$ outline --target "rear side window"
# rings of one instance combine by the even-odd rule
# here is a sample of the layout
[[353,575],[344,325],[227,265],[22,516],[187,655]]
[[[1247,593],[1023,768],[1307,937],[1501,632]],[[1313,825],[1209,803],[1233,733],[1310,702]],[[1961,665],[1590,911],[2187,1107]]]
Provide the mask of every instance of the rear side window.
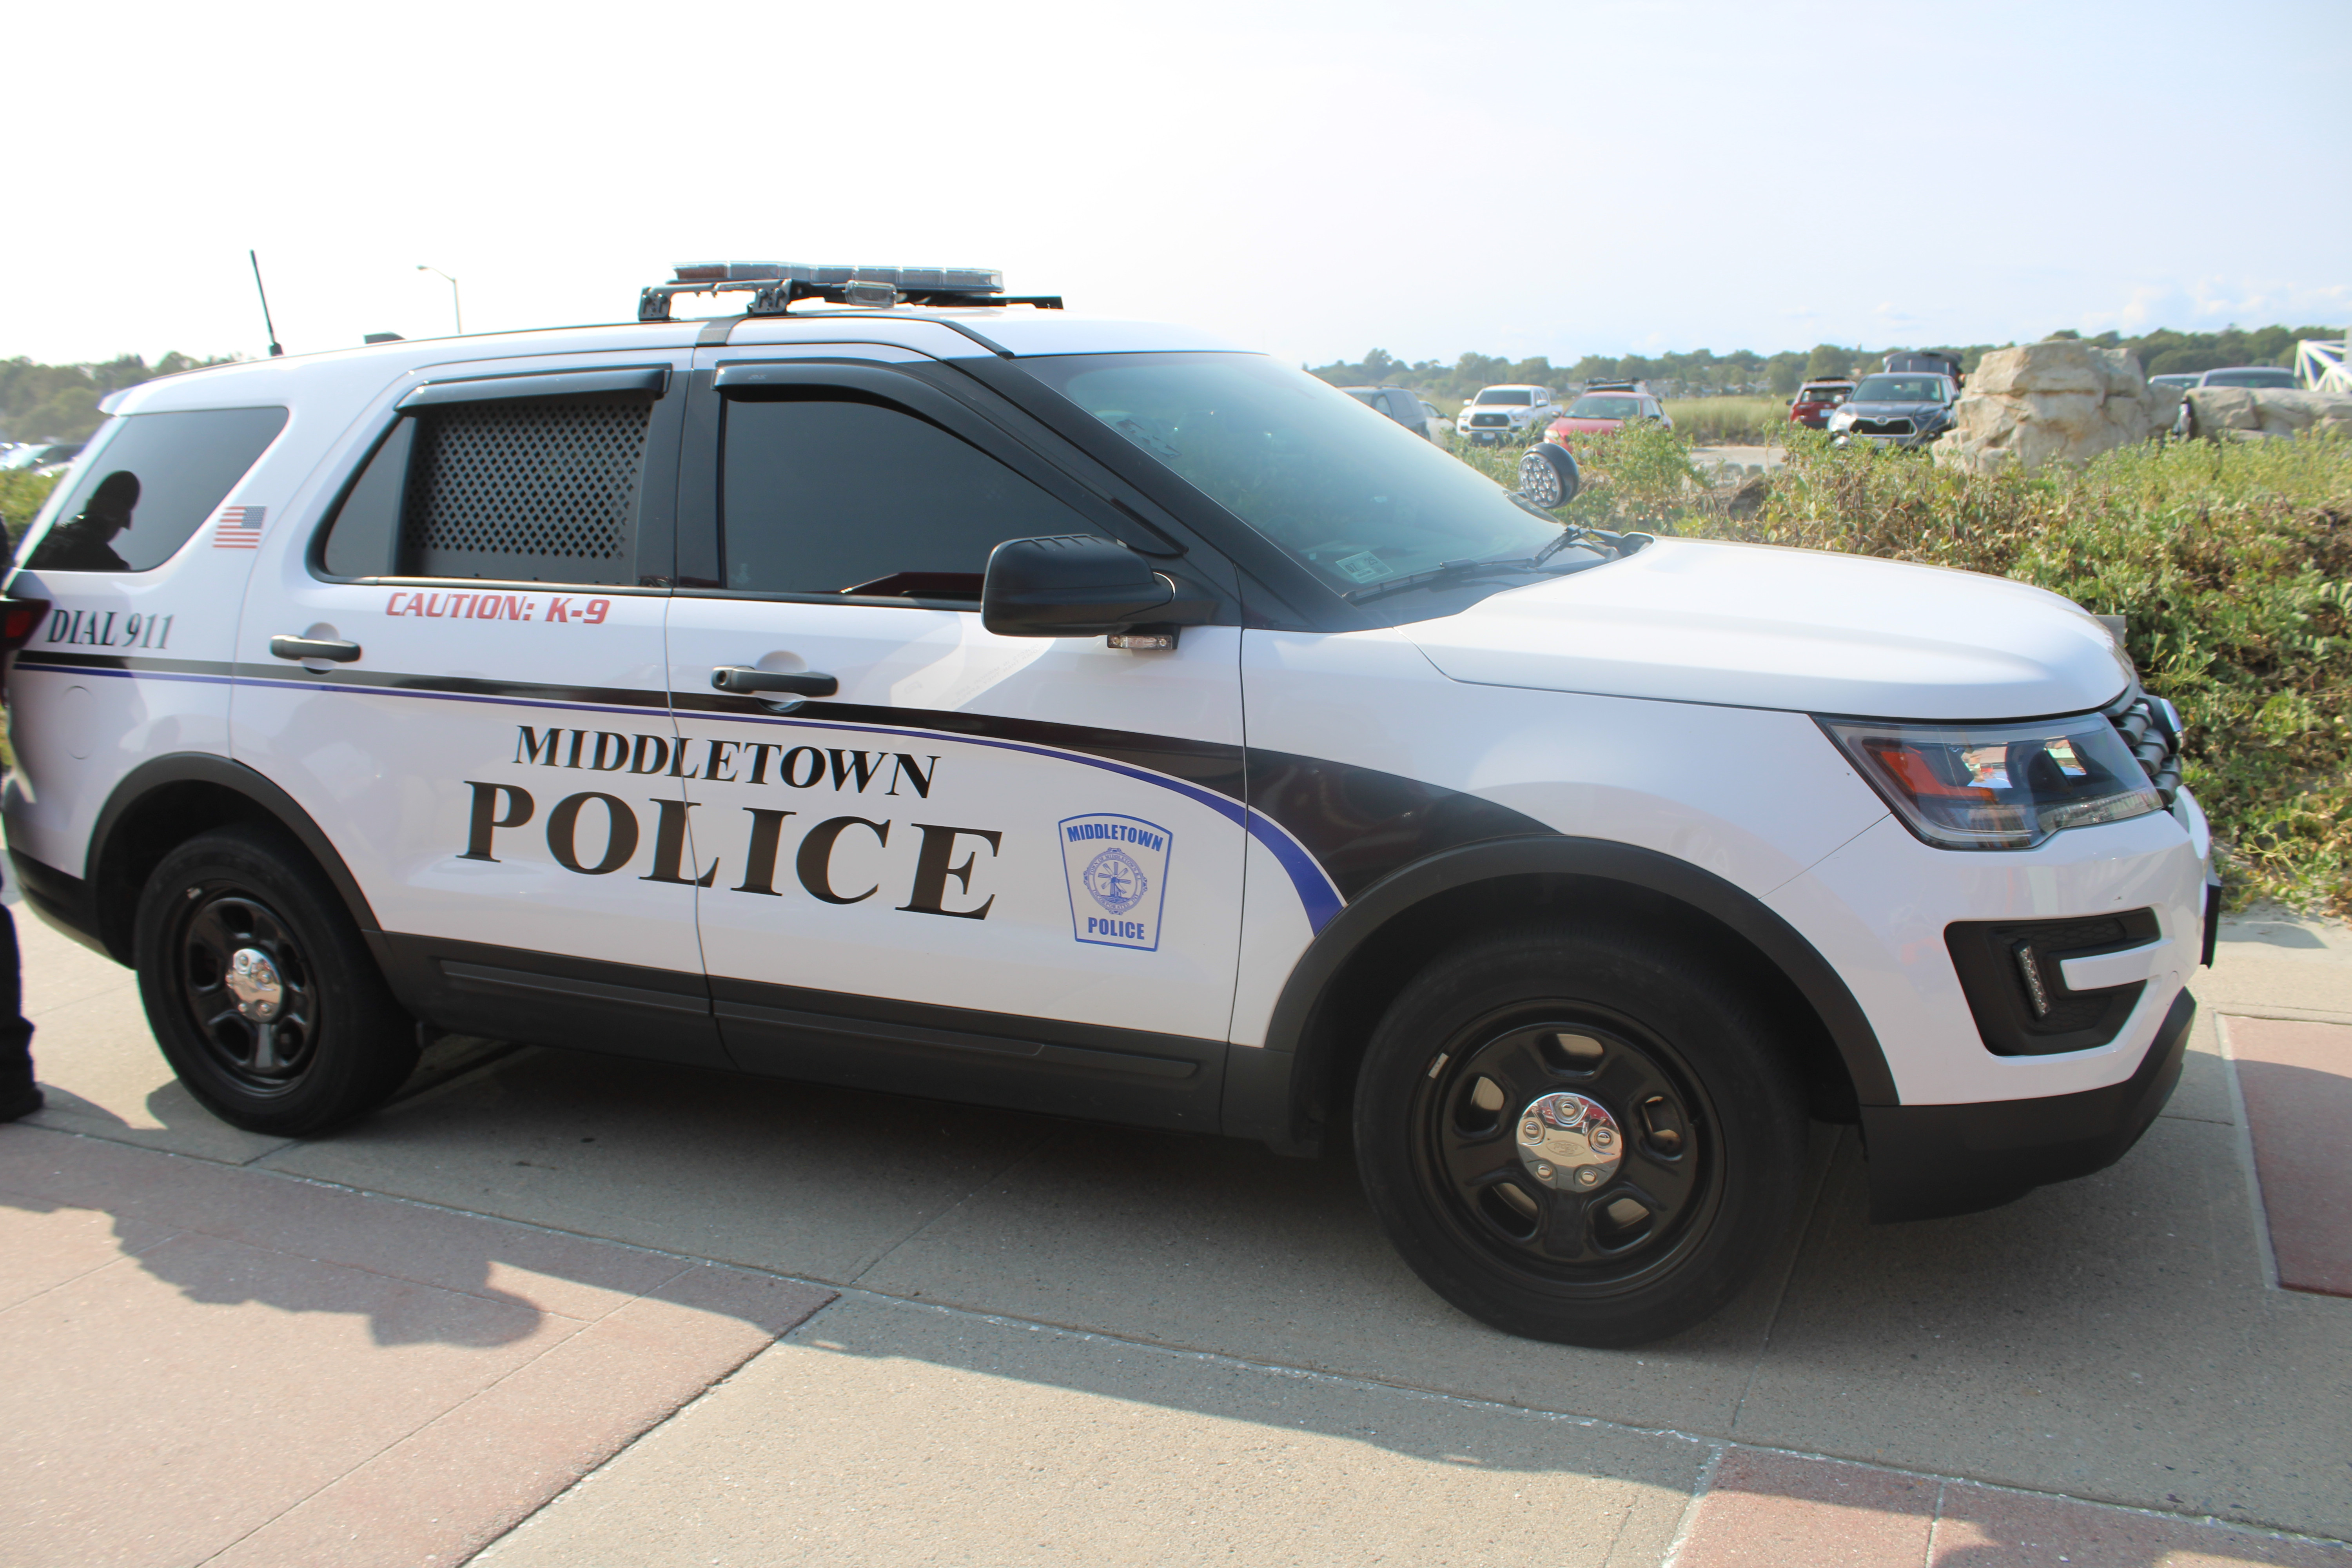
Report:
[[1041,535],[1101,532],[1072,508],[950,431],[898,406],[831,390],[727,397],[720,475],[722,581],[729,589],[784,594],[978,599],[989,553],[1003,541]]
[[635,580],[635,531],[643,494],[653,405],[643,397],[593,396],[509,399],[426,406],[398,420],[344,496],[323,543],[320,563],[330,575],[465,578],[624,585]]
[[100,572],[143,572],[162,564],[185,544],[278,436],[289,417],[283,406],[139,414],[115,419],[26,565],[34,569]]

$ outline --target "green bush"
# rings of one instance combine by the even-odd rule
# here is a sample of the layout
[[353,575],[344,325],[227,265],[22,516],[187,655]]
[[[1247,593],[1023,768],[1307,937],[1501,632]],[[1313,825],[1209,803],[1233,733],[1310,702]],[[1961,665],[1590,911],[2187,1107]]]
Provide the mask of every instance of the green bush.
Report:
[[57,476],[37,476],[22,470],[0,470],[0,521],[5,521],[8,547],[12,553],[16,543],[57,482]]
[[1831,446],[1820,434],[1801,432],[1755,517],[1693,516],[1685,531],[1725,538],[1867,554],[2006,576],[2053,590],[2095,613],[2126,616],[2128,649],[2148,689],[2177,704],[2189,726],[2184,774],[2227,849],[2225,872],[2232,908],[2259,897],[2352,913],[2352,442],[2337,438],[2148,445],[2116,450],[2085,464],[1979,477],[1934,466],[1925,455]]
[[[1574,435],[1567,444],[1577,458],[1583,485],[1578,497],[1556,514],[1569,523],[1618,531],[1675,532],[1706,484],[1691,462],[1688,441],[1658,423],[1643,420],[1612,433]],[[1465,445],[1456,447],[1457,455],[1508,489],[1518,489],[1517,469],[1526,447],[1473,447]]]

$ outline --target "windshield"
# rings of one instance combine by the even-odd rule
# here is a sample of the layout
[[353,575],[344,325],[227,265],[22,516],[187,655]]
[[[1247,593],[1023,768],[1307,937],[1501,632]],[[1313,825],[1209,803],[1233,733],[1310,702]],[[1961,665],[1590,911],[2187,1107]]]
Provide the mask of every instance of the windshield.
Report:
[[1374,405],[1378,395],[1377,389],[1368,388],[1348,388],[1343,390],[1351,397],[1369,405]]
[[[1020,367],[1122,435],[1201,492],[1286,550],[1339,592],[1349,595],[1456,561],[1524,561],[1562,537],[1562,524],[1522,507],[1495,482],[1403,426],[1349,412],[1346,395],[1300,371],[1255,353],[1172,353],[1024,358]],[[1599,552],[1565,552],[1561,568],[1591,564]]]
[[1475,400],[1479,405],[1502,405],[1524,406],[1532,405],[1534,395],[1525,390],[1489,389],[1481,390]]
[[1639,400],[1633,397],[1585,395],[1577,399],[1568,411],[1570,417],[1622,420],[1637,417],[1642,411]]
[[1860,402],[1926,403],[1943,401],[1945,383],[1941,376],[1891,374],[1879,374],[1864,378],[1853,394],[1853,401]]
[[1851,391],[1851,387],[1842,385],[1838,386],[1810,386],[1803,389],[1797,400],[1801,403],[1829,403],[1838,401],[1847,396]]
[[2204,384],[2210,385],[2251,388],[2292,388],[2295,384],[2293,374],[2285,369],[2230,371],[2211,373],[2203,377]]

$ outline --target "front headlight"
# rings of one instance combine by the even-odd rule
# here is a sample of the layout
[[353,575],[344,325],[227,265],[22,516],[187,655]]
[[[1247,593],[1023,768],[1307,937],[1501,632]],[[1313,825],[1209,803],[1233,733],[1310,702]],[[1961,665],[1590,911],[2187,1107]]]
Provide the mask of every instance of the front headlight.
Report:
[[1829,428],[1843,428],[1853,424],[1853,415],[1850,409],[1840,407],[1830,414],[1828,420]]
[[2162,801],[2137,759],[2105,715],[2095,712],[2069,718],[2012,724],[1942,725],[1822,719],[1822,726],[1916,836],[1937,847],[1968,849],[2032,848],[2066,828],[2119,821],[2162,810]]

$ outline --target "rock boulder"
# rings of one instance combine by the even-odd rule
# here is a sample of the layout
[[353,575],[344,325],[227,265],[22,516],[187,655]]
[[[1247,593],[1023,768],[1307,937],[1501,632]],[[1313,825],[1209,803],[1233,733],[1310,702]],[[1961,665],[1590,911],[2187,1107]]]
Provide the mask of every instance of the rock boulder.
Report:
[[2222,438],[2287,437],[2313,428],[2352,437],[2352,396],[2336,393],[2263,388],[2199,387],[2187,392],[2192,434]]
[[2161,433],[2172,420],[2179,398],[2167,388],[2150,388],[2136,358],[2126,352],[2073,340],[2054,340],[1987,353],[1954,409],[1954,427],[1933,444],[1937,462],[1986,474],[2014,463],[2031,470],[2053,460],[2080,460]]

